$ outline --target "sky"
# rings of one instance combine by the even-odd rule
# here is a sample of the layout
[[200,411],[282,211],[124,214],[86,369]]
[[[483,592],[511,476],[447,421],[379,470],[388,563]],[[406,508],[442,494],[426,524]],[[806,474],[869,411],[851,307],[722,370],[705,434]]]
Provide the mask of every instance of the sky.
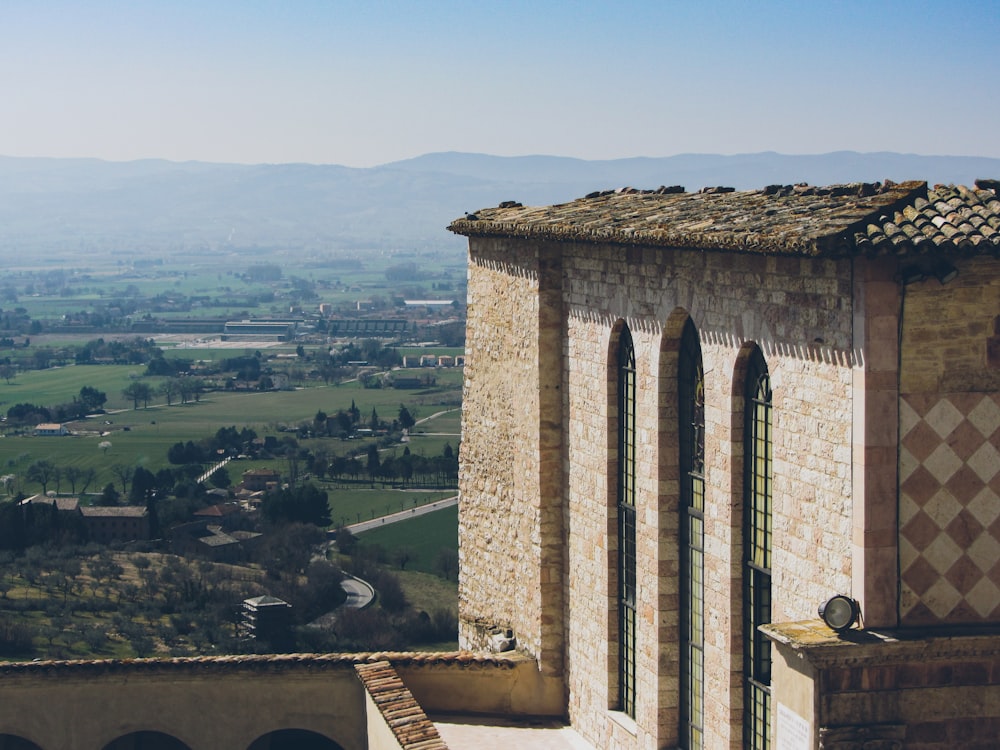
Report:
[[0,155],[258,163],[298,162],[368,167],[439,151],[460,151],[508,156],[542,154],[597,159],[701,153],[825,153],[841,150],[1000,157],[1000,3],[995,0],[797,0],[617,0],[613,2],[390,0],[0,0]]

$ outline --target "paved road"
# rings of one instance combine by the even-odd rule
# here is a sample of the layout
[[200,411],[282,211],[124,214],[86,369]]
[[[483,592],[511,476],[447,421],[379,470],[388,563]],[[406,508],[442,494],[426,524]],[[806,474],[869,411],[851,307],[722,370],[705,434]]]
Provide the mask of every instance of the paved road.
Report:
[[[407,520],[419,516],[449,507],[453,507],[458,504],[458,494],[452,497],[417,506],[411,509],[398,512],[366,521],[349,525],[344,527],[353,534],[359,533],[381,527],[389,524]],[[336,532],[331,530],[330,534],[335,538]]]
[[[353,534],[384,526],[388,524],[406,520],[458,504],[458,495],[433,502],[369,521],[354,524],[346,527]],[[368,606],[376,595],[370,584],[363,580],[348,576],[341,581],[341,586],[348,596],[341,606],[358,609]],[[311,624],[315,626],[326,627],[331,626],[336,614],[336,610],[320,617]],[[337,530],[329,530],[327,545],[333,545]],[[317,559],[326,559],[325,554],[317,555]]]
[[366,607],[372,600],[374,596],[374,591],[370,584],[363,580],[352,577],[345,577],[341,582],[341,588],[346,592],[347,597],[341,606],[358,609]]

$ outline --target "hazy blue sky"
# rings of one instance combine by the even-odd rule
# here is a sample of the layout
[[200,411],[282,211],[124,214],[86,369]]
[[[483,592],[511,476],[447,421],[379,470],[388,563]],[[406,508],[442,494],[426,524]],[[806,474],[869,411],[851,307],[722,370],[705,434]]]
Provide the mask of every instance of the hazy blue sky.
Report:
[[147,158],[236,162],[306,162],[369,166],[437,151],[464,151],[506,155],[549,154],[595,159],[689,153],[820,153],[843,149],[1000,157],[1000,3],[995,0],[738,2],[725,0],[566,2],[318,0],[75,0],[1,0],[0,5],[0,154],[20,156],[82,156],[116,160]]

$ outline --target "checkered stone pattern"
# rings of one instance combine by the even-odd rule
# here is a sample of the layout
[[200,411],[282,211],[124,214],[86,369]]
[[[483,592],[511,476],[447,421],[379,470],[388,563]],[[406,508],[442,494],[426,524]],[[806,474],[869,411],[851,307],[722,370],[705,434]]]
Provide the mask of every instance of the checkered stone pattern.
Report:
[[901,428],[899,545],[901,580],[900,618],[903,625],[1000,623],[1000,394],[962,393],[942,397],[936,394],[903,397],[900,407]]

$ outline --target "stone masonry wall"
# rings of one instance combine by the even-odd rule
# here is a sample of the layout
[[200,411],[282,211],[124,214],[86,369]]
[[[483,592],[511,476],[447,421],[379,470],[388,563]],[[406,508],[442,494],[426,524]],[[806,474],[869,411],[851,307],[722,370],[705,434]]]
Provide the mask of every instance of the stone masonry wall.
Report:
[[900,621],[905,625],[1000,623],[1000,567],[996,563],[1000,546],[1000,356],[1000,277],[995,260],[975,259],[958,262],[959,276],[944,286],[934,278],[906,287],[902,337],[900,423],[900,523],[899,538],[901,578]]
[[[676,342],[688,314],[700,333],[706,384],[706,747],[739,747],[741,648],[742,371],[752,343],[762,348],[774,390],[773,494],[773,620],[814,618],[817,604],[835,593],[852,593],[852,444],[855,353],[851,261],[814,260],[582,244],[534,243],[474,238],[470,241],[469,314],[461,473],[460,558],[461,645],[486,648],[490,626],[514,629],[520,648],[537,657],[543,670],[565,670],[569,715],[575,727],[597,748],[660,748],[676,742],[678,718],[678,507],[676,401]],[[616,564],[614,364],[618,330],[627,323],[636,348],[638,389],[637,452],[639,591],[638,705],[635,723],[616,713]],[[563,649],[555,629],[565,631],[565,664],[558,663]]]
[[470,259],[463,429],[460,482],[460,641],[463,647],[489,650],[493,633],[510,629],[520,649],[536,657],[544,674],[562,674],[562,513],[560,500],[561,400],[559,392],[559,342],[561,327],[558,297],[552,299],[553,277],[559,272],[533,248],[515,247],[501,241],[478,242]]
[[[569,578],[567,595],[569,712],[575,726],[597,746],[657,748],[677,741],[677,541],[676,344],[664,339],[679,336],[684,316],[690,314],[700,333],[706,381],[707,506],[706,511],[706,747],[739,747],[740,596],[742,409],[742,382],[733,382],[747,342],[758,342],[766,356],[774,390],[774,619],[814,617],[816,605],[834,592],[850,589],[851,391],[850,264],[644,249],[575,245],[564,248],[564,294],[568,318],[566,350],[566,479]],[[638,388],[638,553],[640,562],[638,706],[635,727],[608,711],[616,701],[615,617],[614,394],[611,366],[617,341],[615,325],[623,319],[629,326],[636,349]]]

